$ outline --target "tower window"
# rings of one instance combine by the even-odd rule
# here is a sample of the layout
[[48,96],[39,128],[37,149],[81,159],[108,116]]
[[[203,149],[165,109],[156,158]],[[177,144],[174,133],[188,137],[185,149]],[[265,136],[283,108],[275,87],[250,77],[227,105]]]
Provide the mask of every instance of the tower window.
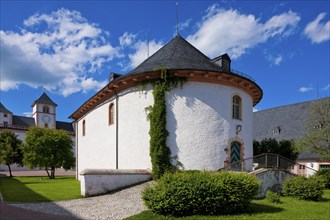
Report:
[[114,124],[114,105],[112,102],[109,106],[109,125]]
[[49,107],[47,106],[43,106],[43,112],[45,113],[49,113]]
[[5,113],[4,116],[6,118],[9,116]]
[[82,125],[82,135],[85,136],[86,132],[86,124],[85,120],[83,120]]
[[239,119],[240,121],[241,117],[241,98],[237,95],[236,94],[233,98],[232,103],[232,118],[235,119]]

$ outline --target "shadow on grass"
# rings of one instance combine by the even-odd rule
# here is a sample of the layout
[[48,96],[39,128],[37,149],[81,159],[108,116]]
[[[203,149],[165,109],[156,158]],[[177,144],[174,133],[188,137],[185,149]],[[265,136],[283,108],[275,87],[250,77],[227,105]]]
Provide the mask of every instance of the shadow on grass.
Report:
[[269,205],[252,203],[246,210],[240,213],[233,214],[213,215],[196,215],[180,217],[176,216],[165,216],[157,214],[153,214],[151,210],[144,211],[136,215],[127,218],[124,220],[142,220],[146,219],[163,220],[188,219],[191,220],[206,220],[227,219],[236,219],[242,216],[242,220],[246,218],[250,219],[251,218],[247,216],[253,216],[259,214],[269,214],[281,212],[285,209]]
[[[0,219],[24,219],[24,208],[21,214],[15,213],[14,208],[11,209],[10,207],[6,208],[5,204],[16,207],[22,208],[29,207],[29,210],[40,212],[43,212],[47,210],[52,210],[52,214],[70,217],[74,219],[77,218],[74,214],[59,206],[54,203],[49,199],[32,190],[27,186],[30,184],[38,184],[38,181],[22,182],[14,178],[6,177],[0,177],[0,190],[2,197],[4,204],[1,208],[3,209],[0,214]],[[29,213],[29,215],[33,215],[38,216],[38,213],[33,214]],[[34,201],[32,202],[25,202],[27,201]],[[27,219],[34,219],[33,217]],[[27,213],[30,212],[26,210]],[[40,184],[44,184],[41,182]]]
[[249,215],[253,214],[270,213],[277,213],[282,211],[285,209],[269,205],[261,204],[251,203],[245,212],[241,214],[249,214]]

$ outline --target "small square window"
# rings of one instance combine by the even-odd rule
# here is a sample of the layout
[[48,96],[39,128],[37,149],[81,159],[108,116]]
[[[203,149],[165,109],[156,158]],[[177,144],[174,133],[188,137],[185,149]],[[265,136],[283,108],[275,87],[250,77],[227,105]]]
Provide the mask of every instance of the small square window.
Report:
[[4,114],[4,117],[7,118],[9,116],[6,114]]

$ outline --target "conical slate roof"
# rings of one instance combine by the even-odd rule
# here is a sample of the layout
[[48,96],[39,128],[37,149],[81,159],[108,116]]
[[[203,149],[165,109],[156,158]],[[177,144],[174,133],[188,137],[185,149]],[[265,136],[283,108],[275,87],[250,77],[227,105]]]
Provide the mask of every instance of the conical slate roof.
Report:
[[179,35],[178,35],[168,43],[154,54],[130,72],[129,75],[138,74],[140,73],[153,71],[161,67],[166,67],[167,69],[186,70],[196,70],[217,71],[221,70],[219,66],[211,62],[211,59],[209,58],[193,46]]
[[0,101],[0,112],[5,113],[13,114],[11,113],[13,112],[11,112],[7,109],[6,108]]
[[32,107],[36,104],[45,104],[57,106],[57,104],[53,102],[45,92],[38,98],[40,99],[38,99],[33,102]]

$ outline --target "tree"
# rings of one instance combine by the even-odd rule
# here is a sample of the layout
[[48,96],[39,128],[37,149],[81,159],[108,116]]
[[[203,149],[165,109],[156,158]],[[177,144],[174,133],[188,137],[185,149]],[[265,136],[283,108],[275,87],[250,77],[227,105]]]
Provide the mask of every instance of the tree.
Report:
[[0,163],[6,164],[8,167],[10,175],[12,178],[12,174],[10,165],[16,163],[22,166],[22,162],[23,156],[21,149],[22,143],[22,141],[18,139],[14,132],[10,130],[4,130],[0,131]]
[[279,142],[272,138],[268,138],[270,139],[265,139],[260,142],[256,141],[253,142],[253,151],[254,156],[265,153],[271,153],[278,154],[291,160],[294,161],[297,159],[299,153],[295,147],[295,145],[293,141],[287,140],[282,140]]
[[[73,143],[70,137],[67,132],[63,130],[59,130],[37,127],[33,127],[29,129],[26,135],[26,139],[25,140],[26,144],[23,149],[24,155],[23,163],[31,168],[40,167],[45,169],[49,178],[54,180],[55,176],[55,168],[60,168],[62,167],[67,170],[74,166],[75,160],[73,153]],[[48,169],[50,168],[50,175]]]
[[298,141],[299,148],[303,151],[314,153],[318,154],[322,160],[330,160],[330,98],[326,98],[314,103],[311,108],[311,112],[307,120],[307,126],[305,127],[306,135]]

